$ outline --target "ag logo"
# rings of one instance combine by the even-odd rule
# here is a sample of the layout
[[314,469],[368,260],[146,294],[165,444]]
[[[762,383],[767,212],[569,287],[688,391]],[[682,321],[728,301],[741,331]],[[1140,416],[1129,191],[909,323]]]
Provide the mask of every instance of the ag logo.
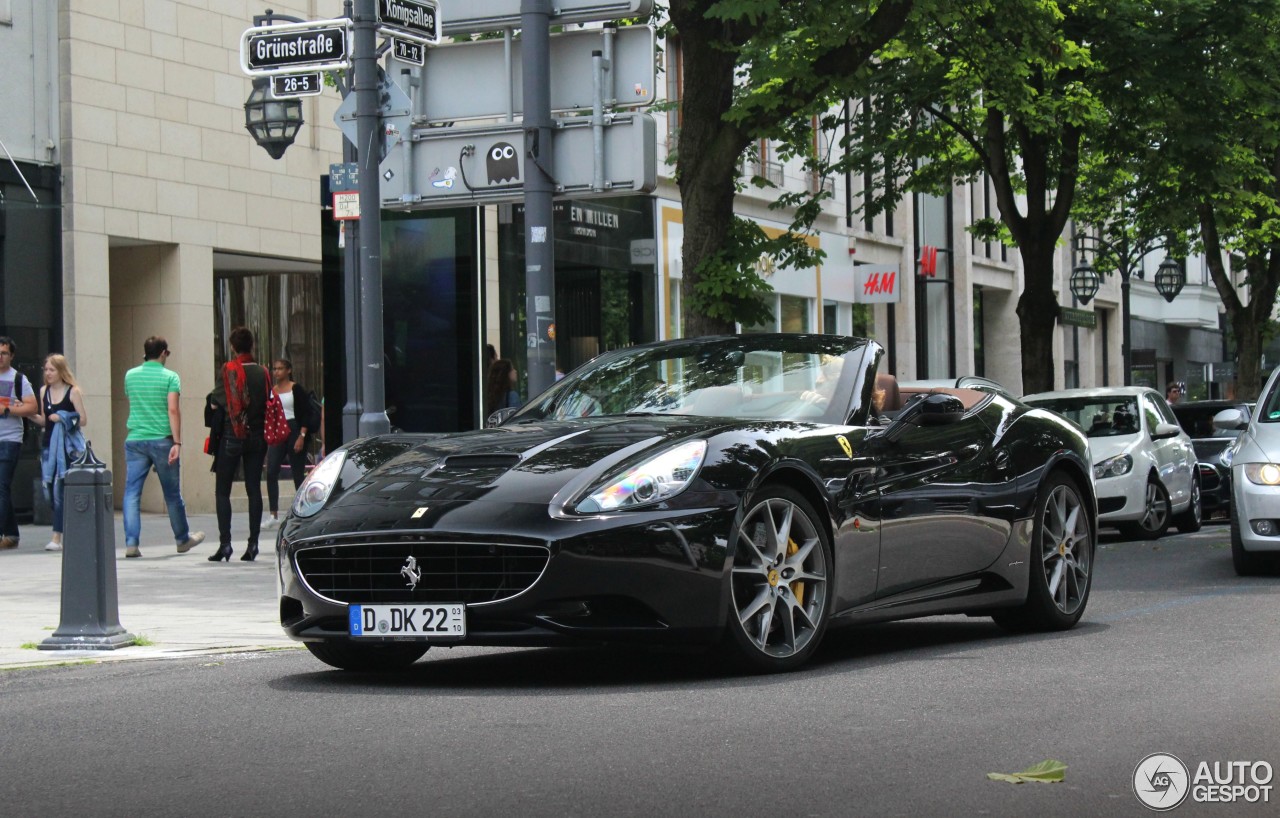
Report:
[[1144,806],[1156,811],[1167,811],[1179,806],[1186,798],[1189,792],[1190,778],[1188,768],[1175,756],[1165,753],[1154,753],[1144,758],[1136,767],[1133,776],[1133,788],[1136,796]]

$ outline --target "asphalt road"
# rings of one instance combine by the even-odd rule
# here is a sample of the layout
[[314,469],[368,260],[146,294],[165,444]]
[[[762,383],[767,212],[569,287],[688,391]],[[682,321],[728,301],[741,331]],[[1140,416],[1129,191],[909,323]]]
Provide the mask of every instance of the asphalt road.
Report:
[[[1135,765],[1149,754],[1168,751],[1188,763],[1262,760],[1280,766],[1280,577],[1239,579],[1232,572],[1224,525],[1150,544],[1124,543],[1105,533],[1098,552],[1093,595],[1082,625],[1067,634],[1010,637],[984,619],[941,618],[832,632],[812,666],[794,674],[765,677],[728,676],[701,655],[615,651],[435,649],[407,674],[386,678],[336,673],[298,650],[0,672],[0,814],[12,816],[441,815],[1030,816],[1147,815],[1130,788]],[[1063,784],[1014,784],[987,780],[987,772],[1017,772],[1048,758],[1068,764]],[[1174,815],[1276,815],[1276,791],[1269,804],[1183,804]]]

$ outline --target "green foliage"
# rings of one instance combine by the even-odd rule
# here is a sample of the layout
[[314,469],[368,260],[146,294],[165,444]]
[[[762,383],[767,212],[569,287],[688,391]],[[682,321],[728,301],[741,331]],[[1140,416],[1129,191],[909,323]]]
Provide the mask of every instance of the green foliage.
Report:
[[787,233],[772,239],[755,223],[748,219],[734,216],[728,241],[717,252],[703,260],[696,271],[693,297],[686,306],[687,310],[721,320],[751,326],[773,322],[773,313],[765,298],[773,290],[761,275],[761,267],[770,271],[786,266],[803,268],[816,265],[822,259],[822,252],[810,246],[801,235]]
[[988,773],[987,777],[991,780],[1018,784],[1030,782],[1049,783],[1060,783],[1064,781],[1067,765],[1059,761],[1053,760],[1045,760],[1021,772],[1011,774],[997,773]]

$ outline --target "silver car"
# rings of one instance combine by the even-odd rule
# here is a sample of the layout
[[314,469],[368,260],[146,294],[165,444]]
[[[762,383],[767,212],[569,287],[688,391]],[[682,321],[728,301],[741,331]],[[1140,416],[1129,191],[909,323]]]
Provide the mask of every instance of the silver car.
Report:
[[1232,470],[1231,533],[1233,563],[1238,576],[1255,575],[1280,564],[1280,367],[1269,377],[1252,418],[1246,425],[1243,413],[1236,409],[1227,409],[1215,416],[1212,422],[1217,426],[1228,429],[1244,427],[1244,431],[1229,450]]

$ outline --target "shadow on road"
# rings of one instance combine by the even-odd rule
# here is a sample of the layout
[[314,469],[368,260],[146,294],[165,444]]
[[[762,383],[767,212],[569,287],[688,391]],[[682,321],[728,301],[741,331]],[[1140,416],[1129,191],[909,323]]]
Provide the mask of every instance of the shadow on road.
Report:
[[792,673],[756,675],[740,671],[715,650],[614,646],[591,648],[531,648],[476,654],[473,649],[434,649],[406,672],[391,674],[356,673],[325,669],[277,678],[269,684],[281,691],[314,693],[333,692],[382,695],[428,691],[438,695],[508,694],[519,690],[543,694],[580,694],[583,687],[636,690],[789,685],[834,673],[845,674],[904,661],[935,661],[937,648],[945,648],[951,659],[957,650],[980,649],[995,641],[1026,642],[1087,636],[1110,626],[1085,621],[1068,633],[1011,635],[984,619],[932,619],[832,629],[809,664]]

